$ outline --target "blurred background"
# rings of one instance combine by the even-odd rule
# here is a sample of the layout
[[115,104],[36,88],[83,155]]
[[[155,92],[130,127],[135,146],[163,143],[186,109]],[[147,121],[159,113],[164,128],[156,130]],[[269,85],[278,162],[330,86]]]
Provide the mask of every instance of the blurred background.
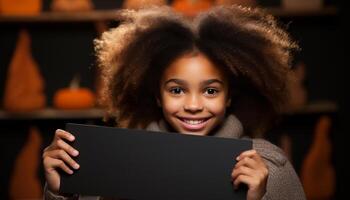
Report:
[[348,109],[345,85],[346,81],[345,70],[347,66],[345,48],[347,34],[345,30],[346,20],[344,3],[339,0],[185,0],[0,0],[0,199],[41,199],[43,187],[45,181],[41,161],[42,150],[50,143],[56,129],[65,127],[65,123],[72,122],[110,126],[114,123],[103,121],[103,104],[98,103],[100,82],[98,69],[96,65],[92,40],[109,28],[118,26],[115,10],[123,8],[137,9],[146,5],[168,5],[190,17],[215,5],[232,4],[263,8],[276,17],[287,27],[293,38],[298,41],[302,50],[297,54],[293,66],[293,72],[296,78],[292,86],[291,105],[280,117],[279,123],[271,130],[262,136],[283,149],[295,168],[301,180],[308,199],[340,199],[340,195],[345,192],[345,186],[348,176],[345,166],[346,151],[345,140],[347,119],[345,114]]

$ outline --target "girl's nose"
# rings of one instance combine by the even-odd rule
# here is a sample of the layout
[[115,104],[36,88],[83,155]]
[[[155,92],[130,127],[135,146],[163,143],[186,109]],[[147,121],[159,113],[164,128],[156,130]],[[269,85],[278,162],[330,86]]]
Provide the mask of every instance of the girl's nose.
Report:
[[196,95],[193,95],[189,96],[186,100],[186,101],[184,105],[184,110],[188,112],[194,113],[201,112],[203,109],[203,105],[200,97]]

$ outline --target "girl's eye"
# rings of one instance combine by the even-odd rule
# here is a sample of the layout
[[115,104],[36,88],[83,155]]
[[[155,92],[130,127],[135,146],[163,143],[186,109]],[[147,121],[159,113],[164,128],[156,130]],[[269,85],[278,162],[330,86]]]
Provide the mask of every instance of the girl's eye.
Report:
[[211,96],[215,96],[219,91],[217,89],[211,88],[207,88],[205,92],[206,95]]
[[175,87],[170,89],[170,93],[174,94],[178,94],[176,95],[183,93],[184,92],[182,88],[178,87]]

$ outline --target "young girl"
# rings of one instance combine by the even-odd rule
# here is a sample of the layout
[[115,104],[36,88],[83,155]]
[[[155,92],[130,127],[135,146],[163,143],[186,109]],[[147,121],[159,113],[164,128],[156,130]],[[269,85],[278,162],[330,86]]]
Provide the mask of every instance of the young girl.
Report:
[[[258,10],[233,6],[229,7],[217,7],[191,20],[185,18],[166,7],[144,9],[137,11],[121,11],[121,25],[103,34],[102,38],[96,41],[96,48],[101,67],[104,71],[105,85],[104,96],[109,108],[109,113],[117,119],[117,126],[167,132],[178,132],[182,134],[205,135],[232,138],[252,137],[263,134],[272,124],[275,115],[287,105],[289,70],[292,50],[297,48],[285,31],[278,26],[274,18]],[[267,199],[277,200],[284,199],[306,199],[298,177],[293,168],[279,148],[261,139],[253,139],[253,150],[246,151],[236,158],[238,162],[232,171],[232,180],[234,189],[243,184],[248,185],[247,200]],[[45,199],[77,199],[78,195],[65,197],[58,193],[60,183],[59,168],[70,175],[81,166],[73,160],[79,153],[69,145],[67,141],[74,141],[73,134],[57,129],[52,144],[44,150],[43,159],[46,177]]]

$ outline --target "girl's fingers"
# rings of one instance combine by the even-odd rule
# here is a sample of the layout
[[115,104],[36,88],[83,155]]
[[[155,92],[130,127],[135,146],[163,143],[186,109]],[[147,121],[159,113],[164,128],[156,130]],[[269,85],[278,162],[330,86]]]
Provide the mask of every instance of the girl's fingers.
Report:
[[71,141],[71,142],[75,140],[75,137],[70,133],[60,129],[57,129],[55,132],[54,138],[52,142],[49,146],[44,149],[44,152],[46,152],[57,149],[58,146],[57,143],[58,140],[64,140]]
[[76,140],[75,139],[75,137],[70,133],[66,131],[59,129],[57,129],[55,133],[55,138],[56,140],[63,139],[73,142],[72,141]]
[[239,161],[236,163],[235,168],[238,168],[242,166],[246,166],[250,168],[256,168],[257,164],[258,165],[257,161],[256,161],[253,159],[249,157],[245,157],[243,158]]
[[237,157],[237,163],[233,170],[231,175],[233,179],[233,185],[236,190],[241,183],[248,185],[247,199],[260,199],[266,190],[266,184],[268,176],[268,169],[262,158],[260,156],[255,150],[250,150],[242,153]]
[[231,174],[232,179],[234,180],[241,175],[245,175],[251,177],[252,177],[256,180],[260,182],[264,182],[267,178],[269,173],[268,169],[264,167],[262,167],[255,169],[244,166],[242,166],[238,168],[234,168],[232,173]]
[[253,178],[247,175],[239,175],[234,181],[233,183],[234,189],[237,189],[240,184],[243,183],[247,185],[248,185],[248,187],[250,186],[252,181],[253,181]]
[[236,167],[239,167],[243,165],[247,165],[249,167],[257,169],[258,168],[266,168],[266,167],[265,163],[261,157],[257,152],[256,150],[249,150],[242,153],[236,158],[238,162],[236,165]]
[[243,152],[238,156],[237,156],[236,160],[239,161],[245,157],[249,157],[254,158],[260,157],[256,150],[252,149],[253,150],[248,150]]
[[46,157],[43,162],[44,162],[45,169],[46,173],[50,173],[52,171],[56,171],[56,168],[60,168],[61,169],[67,173],[69,174],[73,174],[74,173],[62,160],[53,158],[51,157]]
[[61,149],[57,150],[55,150],[50,152],[47,156],[50,157],[61,160],[68,164],[70,166],[75,169],[78,169],[80,167],[78,163],[73,160],[67,153],[67,152]]
[[233,179],[235,179],[239,176],[241,175],[252,176],[256,173],[255,172],[254,170],[250,168],[245,166],[240,166],[242,167],[236,168],[234,169],[231,175]]
[[58,147],[60,148],[58,149],[62,149],[67,152],[72,156],[76,156],[80,153],[79,152],[64,141],[62,139],[58,139],[60,140],[56,140],[58,141],[56,142]]

